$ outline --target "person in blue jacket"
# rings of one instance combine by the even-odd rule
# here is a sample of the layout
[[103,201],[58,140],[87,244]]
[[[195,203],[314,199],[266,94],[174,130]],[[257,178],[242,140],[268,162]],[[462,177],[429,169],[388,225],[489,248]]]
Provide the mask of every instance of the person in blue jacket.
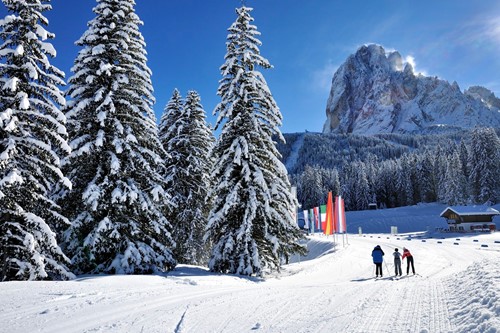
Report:
[[373,249],[372,254],[373,262],[376,266],[376,277],[382,277],[383,275],[382,270],[382,266],[384,253],[379,244]]

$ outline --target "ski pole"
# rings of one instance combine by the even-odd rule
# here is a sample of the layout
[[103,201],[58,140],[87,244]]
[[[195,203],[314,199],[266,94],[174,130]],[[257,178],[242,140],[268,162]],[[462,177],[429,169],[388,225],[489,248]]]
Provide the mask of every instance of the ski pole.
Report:
[[389,275],[390,275],[390,271],[385,260],[383,261],[387,270],[388,274]]

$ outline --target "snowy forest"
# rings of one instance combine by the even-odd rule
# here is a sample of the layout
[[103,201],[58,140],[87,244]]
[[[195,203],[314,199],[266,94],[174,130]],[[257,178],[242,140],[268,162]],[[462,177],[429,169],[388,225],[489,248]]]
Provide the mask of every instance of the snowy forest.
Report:
[[[158,124],[152,108],[155,100],[146,54],[146,44],[139,28],[143,24],[135,12],[135,0],[98,0],[87,29],[76,43],[80,49],[67,80],[65,74],[49,62],[57,54],[50,40],[55,38],[43,13],[51,9],[50,0],[1,0],[9,14],[0,20],[0,280],[68,280],[80,274],[146,274],[168,272],[178,264],[207,265],[212,272],[260,276],[264,270],[279,270],[282,261],[294,253],[304,253],[304,247],[298,243],[303,237],[295,222],[294,215],[296,204],[286,170],[281,161],[273,137],[283,139],[280,130],[282,116],[261,72],[272,65],[260,55],[258,33],[250,14],[252,9],[244,6],[236,10],[236,21],[229,27],[218,92],[220,102],[214,111],[218,118],[214,128],[208,124],[199,93],[190,90],[184,97],[175,89]],[[216,129],[221,130],[218,138],[213,137]]]
[[[279,149],[289,169],[292,184],[296,186],[298,200],[305,210],[326,203],[327,192],[331,191],[336,195],[342,195],[345,200],[346,210],[366,210],[369,203],[376,203],[379,208],[388,208],[413,205],[423,202],[439,202],[451,205],[482,204],[492,205],[500,202],[500,143],[498,129],[477,127],[473,129],[423,135],[419,134],[380,134],[372,136],[306,133],[285,134],[286,144],[278,144]],[[300,147],[295,147],[298,151],[297,158],[291,165],[288,161],[295,143],[302,140]]]
[[[304,209],[323,204],[329,190],[344,197],[347,210],[362,210],[374,201],[381,207],[393,207],[439,201],[450,204],[498,203],[500,193],[500,141],[494,129],[476,128],[468,132],[438,135],[380,135],[369,137],[347,135],[281,134],[282,115],[261,71],[273,67],[260,53],[259,33],[251,15],[252,9],[244,6],[236,9],[236,19],[228,29],[225,58],[221,60],[218,94],[220,101],[213,111],[217,118],[215,125],[208,124],[200,95],[194,89],[183,94],[175,88],[158,122],[153,110],[155,99],[147,58],[146,43],[140,31],[142,22],[136,13],[134,0],[96,0],[93,18],[76,44],[79,49],[69,76],[50,63],[57,53],[50,40],[55,38],[43,13],[51,9],[50,0],[1,0],[8,13],[0,23],[0,280],[68,280],[82,274],[151,274],[171,271],[179,264],[207,266],[212,272],[258,276],[268,271],[277,271],[295,253],[304,254],[303,235],[295,222],[295,212],[299,202]],[[297,187],[298,200],[292,194],[292,184]],[[296,160],[291,161],[294,150],[299,149]]]

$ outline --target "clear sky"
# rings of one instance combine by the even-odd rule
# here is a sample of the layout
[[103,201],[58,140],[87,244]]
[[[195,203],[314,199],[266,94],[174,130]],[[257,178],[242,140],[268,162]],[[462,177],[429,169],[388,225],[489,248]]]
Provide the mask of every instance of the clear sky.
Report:
[[[325,108],[334,71],[360,46],[369,43],[378,43],[388,50],[398,50],[404,58],[411,57],[416,64],[416,71],[457,82],[462,90],[472,85],[484,85],[500,97],[500,1],[496,0],[306,0],[246,0],[246,5],[253,8],[254,23],[261,33],[261,54],[273,64],[274,68],[263,73],[284,117],[281,132],[320,132],[326,119]],[[145,24],[140,29],[147,43],[148,63],[153,72],[152,78],[157,101],[155,108],[158,120],[175,87],[184,95],[191,89],[198,91],[211,123],[216,119],[210,115],[220,99],[216,94],[221,75],[219,69],[224,60],[227,29],[236,19],[235,8],[241,5],[241,0],[137,0],[136,12]],[[92,11],[96,0],[52,0],[53,10],[46,14],[50,21],[48,30],[57,35],[53,43],[59,55],[51,62],[71,76],[70,69],[79,49],[74,43],[86,29],[86,23],[95,16]],[[0,16],[5,16],[5,8],[1,4]]]

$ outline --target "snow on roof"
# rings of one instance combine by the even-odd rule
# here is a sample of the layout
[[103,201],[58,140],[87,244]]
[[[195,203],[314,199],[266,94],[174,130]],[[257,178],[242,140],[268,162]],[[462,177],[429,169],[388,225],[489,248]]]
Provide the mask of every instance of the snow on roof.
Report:
[[449,210],[461,216],[474,215],[500,215],[500,212],[497,210],[488,206],[450,206],[445,209],[440,215],[442,217]]

